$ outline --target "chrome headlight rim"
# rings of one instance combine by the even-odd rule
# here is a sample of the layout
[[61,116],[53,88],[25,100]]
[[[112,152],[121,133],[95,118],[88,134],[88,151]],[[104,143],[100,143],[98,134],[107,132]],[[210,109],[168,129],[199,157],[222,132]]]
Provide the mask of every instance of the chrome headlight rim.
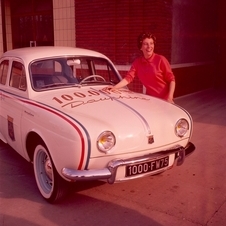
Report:
[[116,143],[116,139],[114,134],[112,133],[114,132],[109,131],[105,131],[103,132],[98,136],[96,144],[97,145],[97,149],[101,152],[105,153],[109,153],[115,145]]
[[183,138],[188,132],[190,128],[188,120],[184,118],[181,118],[176,122],[175,127],[175,133],[178,137]]

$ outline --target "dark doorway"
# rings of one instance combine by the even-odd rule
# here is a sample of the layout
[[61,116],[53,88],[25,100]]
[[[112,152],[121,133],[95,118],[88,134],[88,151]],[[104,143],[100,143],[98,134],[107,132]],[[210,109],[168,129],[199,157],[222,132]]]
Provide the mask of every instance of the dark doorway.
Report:
[[54,46],[53,18],[53,7],[52,0],[19,0],[21,1],[10,0],[11,15],[12,21],[12,34],[13,48],[16,48],[32,46],[45,46],[49,45]]

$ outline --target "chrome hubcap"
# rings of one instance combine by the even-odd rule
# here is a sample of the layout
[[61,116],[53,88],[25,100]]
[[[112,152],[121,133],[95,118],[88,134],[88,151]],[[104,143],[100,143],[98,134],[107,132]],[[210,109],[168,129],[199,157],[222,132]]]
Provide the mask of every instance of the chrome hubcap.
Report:
[[46,174],[51,181],[53,178],[53,171],[51,162],[49,158],[45,159],[44,165]]

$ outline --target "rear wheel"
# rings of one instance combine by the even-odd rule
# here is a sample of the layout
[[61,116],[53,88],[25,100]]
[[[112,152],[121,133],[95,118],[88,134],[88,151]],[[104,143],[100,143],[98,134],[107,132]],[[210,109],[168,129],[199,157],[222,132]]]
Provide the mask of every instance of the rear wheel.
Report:
[[63,198],[66,194],[68,189],[68,182],[63,179],[58,173],[55,168],[50,155],[45,145],[41,143],[35,147],[34,154],[34,158],[33,163],[36,182],[39,190],[42,195],[47,201],[51,203],[56,202]]

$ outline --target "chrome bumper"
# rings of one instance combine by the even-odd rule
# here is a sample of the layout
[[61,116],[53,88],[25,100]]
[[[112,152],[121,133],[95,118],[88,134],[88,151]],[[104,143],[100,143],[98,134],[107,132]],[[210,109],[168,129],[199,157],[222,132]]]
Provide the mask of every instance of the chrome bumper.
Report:
[[[191,154],[195,149],[195,147],[193,143],[189,142],[187,146],[184,148],[180,146],[174,149],[170,150],[162,151],[157,153],[145,155],[145,156],[138,157],[126,159],[115,159],[109,162],[107,168],[100,169],[94,170],[76,170],[67,168],[63,168],[62,171],[63,176],[68,179],[72,181],[80,181],[95,180],[104,179],[108,181],[108,183],[113,184],[115,181],[117,170],[119,166],[123,166],[131,164],[138,164],[140,163],[149,161],[166,156],[173,154],[175,154],[175,159],[174,166],[175,164],[178,166],[183,164],[185,157]],[[142,176],[150,175],[152,173],[148,173],[146,174],[142,174]],[[164,172],[167,169],[163,169]]]

